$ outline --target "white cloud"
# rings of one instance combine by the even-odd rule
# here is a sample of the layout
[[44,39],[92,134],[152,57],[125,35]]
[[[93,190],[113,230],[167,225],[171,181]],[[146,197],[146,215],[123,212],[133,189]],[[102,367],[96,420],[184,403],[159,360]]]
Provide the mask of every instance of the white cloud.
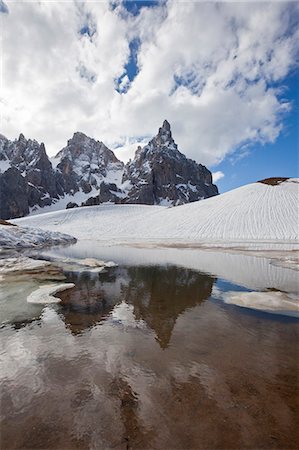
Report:
[[[190,157],[204,164],[216,164],[248,142],[273,142],[281,132],[283,115],[291,106],[279,99],[284,78],[294,66],[298,32],[295,27],[295,18],[298,13],[298,5],[294,3],[225,3],[171,2],[152,8],[143,8],[138,16],[129,15],[120,2],[113,11],[109,2],[41,2],[9,2],[9,14],[2,15],[2,86],[0,102],[3,107],[1,119],[1,132],[12,139],[21,133],[45,142],[48,152],[53,154],[63,147],[74,131],[80,130],[111,145],[118,143],[117,155],[126,159],[134,153],[135,143],[155,133],[166,117],[172,125],[173,133],[181,151]],[[130,54],[129,43],[136,38],[141,42],[137,56],[138,74],[131,83],[125,70]],[[122,78],[120,93],[115,90],[115,80]],[[277,83],[275,88],[268,86],[273,82]]]
[[223,172],[221,171],[215,171],[217,172],[213,172],[212,175],[213,183],[215,183],[225,176]]

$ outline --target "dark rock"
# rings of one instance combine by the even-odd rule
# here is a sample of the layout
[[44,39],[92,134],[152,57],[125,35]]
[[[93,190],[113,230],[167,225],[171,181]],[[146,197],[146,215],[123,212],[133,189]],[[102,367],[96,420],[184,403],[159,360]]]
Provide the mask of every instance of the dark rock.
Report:
[[[6,162],[13,168],[17,170],[18,175],[16,181],[17,187],[22,185],[24,189],[21,196],[18,194],[18,190],[10,188],[9,199],[4,197],[6,202],[10,201],[10,207],[8,208],[11,212],[9,218],[25,215],[29,212],[28,208],[36,206],[44,207],[52,204],[53,199],[58,199],[63,192],[58,187],[55,176],[55,172],[45,150],[44,144],[39,144],[36,140],[26,139],[22,133],[16,141],[11,141],[0,135],[0,159]],[[7,176],[8,169],[4,173],[0,173],[0,180],[5,184],[7,177],[11,177],[10,172]],[[7,206],[0,209],[7,210]],[[5,190],[8,192],[6,186]]]
[[102,182],[99,189],[99,194],[96,196],[88,198],[87,201],[83,202],[81,206],[92,206],[107,202],[120,203],[121,199],[122,196],[119,196],[122,192],[116,185],[115,183],[108,183]]
[[70,202],[66,205],[66,209],[76,208],[80,206],[76,203],[74,202]]
[[123,171],[124,164],[116,158],[113,152],[102,143],[91,138],[82,133],[77,132],[67,141],[67,146],[58,153],[55,158],[59,158],[60,162],[57,166],[57,170],[61,172],[64,183],[64,192],[69,193],[77,192],[81,188],[85,194],[91,192],[92,188],[99,189],[101,183],[107,177],[108,173],[112,171],[118,173]]
[[100,203],[100,199],[98,194],[97,196],[91,197],[90,197],[84,202],[82,202],[81,206],[92,206],[99,205]]
[[[55,157],[57,165],[54,169],[48,157],[43,143],[39,144],[36,140],[26,139],[22,133],[17,140],[10,141],[0,134],[0,219],[20,217],[29,213],[30,208],[49,206],[67,194],[72,195],[80,191],[86,199],[80,206],[95,205],[107,202],[120,203],[164,204],[172,206],[195,201],[218,194],[218,189],[212,182],[211,172],[207,168],[184,156],[179,150],[172,136],[170,124],[165,120],[157,135],[144,148],[138,147],[134,159],[125,165],[101,142],[91,138],[80,132],[75,133],[64,148]],[[70,201],[66,208],[77,207],[77,203]]]
[[12,226],[16,227],[17,225],[2,219],[0,219],[0,225],[11,226]]
[[27,188],[27,184],[24,178],[18,169],[14,167],[10,167],[5,173],[0,176],[0,217],[3,219],[22,217],[29,213],[29,209]]
[[144,148],[138,147],[134,160],[126,164],[123,180],[132,182],[132,187],[123,202],[128,203],[163,204],[176,205],[195,201],[219,194],[216,186],[212,184],[212,176],[210,171],[204,166],[188,158],[179,151],[176,144],[173,139],[171,131],[170,124],[165,120],[157,135]]

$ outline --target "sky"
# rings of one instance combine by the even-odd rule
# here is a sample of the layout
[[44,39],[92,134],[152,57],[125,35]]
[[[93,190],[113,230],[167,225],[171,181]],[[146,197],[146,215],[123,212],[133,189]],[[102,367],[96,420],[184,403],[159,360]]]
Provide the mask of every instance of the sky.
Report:
[[137,145],[146,144],[156,133],[165,118],[170,122],[174,138],[181,152],[210,169],[221,192],[270,176],[298,176],[298,99],[296,95],[298,84],[298,29],[299,7],[297,2],[253,2],[149,1],[42,1],[0,1],[1,40],[0,63],[0,132],[11,140],[21,134],[45,143],[48,154],[53,157],[76,131],[81,131],[103,142],[115,151],[117,158],[126,161],[134,156]]

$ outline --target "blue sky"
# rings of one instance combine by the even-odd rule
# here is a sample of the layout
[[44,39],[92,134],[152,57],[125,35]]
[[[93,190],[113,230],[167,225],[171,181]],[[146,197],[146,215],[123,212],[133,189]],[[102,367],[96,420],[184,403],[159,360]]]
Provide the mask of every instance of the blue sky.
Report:
[[220,164],[212,168],[213,171],[221,171],[226,175],[216,183],[221,193],[239,186],[269,177],[299,177],[299,171],[298,149],[299,138],[298,119],[299,121],[298,88],[299,85],[298,72],[295,72],[292,76],[285,80],[286,92],[286,96],[292,103],[292,110],[285,116],[283,129],[281,133],[274,143],[258,144],[251,144],[248,150],[248,154],[240,159],[234,157],[228,157]]
[[[210,167],[213,172],[221,172],[225,175],[218,179],[217,184],[220,192],[224,192],[233,189],[242,185],[266,178],[273,177],[299,177],[298,154],[299,133],[298,126],[298,107],[298,95],[299,79],[298,70],[294,70],[292,74],[283,81],[284,90],[283,97],[288,99],[291,104],[291,111],[284,117],[282,130],[275,142],[262,144],[258,143],[249,143],[247,147],[243,150],[241,145],[241,152],[225,158],[221,163]],[[129,80],[132,81],[138,72],[137,61],[137,56],[140,41],[133,40],[130,44],[130,57],[124,71],[128,76]],[[135,15],[139,14],[141,9],[145,7],[155,7],[159,2],[148,1],[128,1],[123,3],[127,10]],[[177,86],[184,85],[184,80],[176,77]]]
[[137,0],[139,1],[127,0],[129,1],[124,1],[123,4],[126,9],[126,10],[135,15],[137,15],[139,14],[141,9],[145,7],[145,8],[149,8],[154,7],[162,3],[162,1],[151,1]]
[[[275,176],[288,177],[298,177],[298,145],[299,139],[298,132],[298,90],[299,84],[298,71],[295,70],[292,75],[285,79],[283,83],[284,87],[284,97],[291,102],[292,108],[283,121],[283,129],[281,133],[274,143],[267,143],[263,144],[249,143],[247,148],[243,150],[245,155],[233,155],[226,158],[219,164],[209,167],[214,172],[220,171],[225,175],[216,182],[221,193],[233,189],[242,185],[266,178]],[[140,42],[132,41],[130,47],[130,57],[125,69],[131,82],[138,72],[136,56]],[[123,3],[127,10],[135,15],[139,14],[141,8],[157,6],[158,2],[146,1],[128,1]],[[176,81],[178,85],[184,84],[184,80],[180,80],[177,76]]]
[[155,134],[165,118],[169,121],[180,151],[220,175],[217,184],[221,192],[270,176],[298,176],[298,100],[296,96],[298,81],[298,32],[299,5],[294,2],[233,2],[229,3],[152,1],[120,1],[94,2],[70,0],[66,2],[9,2],[8,7],[0,0],[0,14],[2,11],[2,91],[0,101],[4,105],[1,120],[1,132],[12,140],[21,133],[45,143],[49,156],[56,154],[77,130],[104,142],[115,151],[118,158],[125,161],[133,157],[138,144],[145,144]]

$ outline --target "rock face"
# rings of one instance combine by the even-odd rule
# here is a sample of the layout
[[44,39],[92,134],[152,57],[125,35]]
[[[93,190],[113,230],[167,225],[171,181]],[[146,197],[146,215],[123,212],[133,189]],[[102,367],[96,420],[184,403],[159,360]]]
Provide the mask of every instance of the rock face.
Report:
[[21,133],[19,137],[16,141],[10,141],[3,136],[0,136],[0,218],[7,218],[20,217],[28,214],[29,208],[36,205],[43,207],[52,203],[54,198],[58,199],[63,194],[63,190],[49,160],[45,150],[44,144],[39,144],[36,140],[26,139]]
[[[18,139],[11,141],[0,134],[0,218],[7,219],[25,216],[34,209],[52,205],[69,196],[69,201],[65,201],[63,208],[72,203],[76,203],[72,199],[77,192],[80,199],[79,204],[88,199],[92,193],[97,194],[101,189],[102,184],[120,182],[123,174],[124,164],[115,157],[114,153],[103,144],[78,132],[67,142],[67,146],[60,151],[53,160],[53,164],[47,155],[43,143],[39,144],[36,140],[27,139],[21,134]],[[107,192],[103,198],[108,201]]]
[[78,132],[67,142],[67,146],[56,155],[55,160],[59,161],[56,167],[62,177],[64,185],[64,192],[69,193],[73,193],[81,190],[85,193],[89,193],[94,189],[99,189],[102,182],[107,179],[111,182],[119,182],[122,176],[124,164],[116,158],[113,152],[102,143],[84,135],[83,133]]
[[176,205],[196,201],[219,194],[216,186],[212,184],[212,176],[210,171],[205,167],[188,158],[179,151],[176,144],[173,139],[169,123],[165,120],[157,135],[144,148],[138,147],[134,160],[126,165],[123,180],[131,183],[131,187],[126,198],[124,199],[124,203],[161,204]]
[[212,182],[212,175],[207,168],[184,156],[178,149],[173,139],[169,123],[165,120],[157,135],[144,148],[138,147],[134,159],[125,165],[117,159],[113,152],[102,143],[79,132],[75,133],[64,148],[51,160],[47,156],[43,142],[39,144],[36,140],[27,139],[21,134],[17,140],[10,141],[0,134],[0,218],[7,219],[23,216],[36,209],[55,205],[55,209],[59,209],[95,205],[105,202],[157,204],[173,206],[198,200],[218,194],[218,189]]
[[24,178],[19,171],[19,170],[11,166],[0,178],[0,217],[3,219],[22,217],[29,213],[28,196],[28,186]]

